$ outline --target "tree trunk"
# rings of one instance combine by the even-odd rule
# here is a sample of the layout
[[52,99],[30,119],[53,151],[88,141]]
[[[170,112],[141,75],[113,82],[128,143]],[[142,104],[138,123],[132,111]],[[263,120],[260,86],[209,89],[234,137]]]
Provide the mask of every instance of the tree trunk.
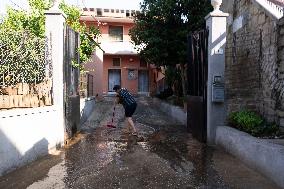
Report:
[[187,93],[187,70],[185,64],[182,64],[180,65],[181,71],[182,85],[183,97],[186,97]]

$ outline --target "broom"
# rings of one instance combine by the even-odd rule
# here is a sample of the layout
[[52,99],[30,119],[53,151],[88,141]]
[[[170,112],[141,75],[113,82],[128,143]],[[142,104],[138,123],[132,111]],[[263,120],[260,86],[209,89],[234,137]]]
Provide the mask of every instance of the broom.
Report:
[[106,125],[108,126],[106,127],[115,128],[117,127],[112,123],[114,122],[115,110],[115,105],[114,105],[112,117],[112,121]]

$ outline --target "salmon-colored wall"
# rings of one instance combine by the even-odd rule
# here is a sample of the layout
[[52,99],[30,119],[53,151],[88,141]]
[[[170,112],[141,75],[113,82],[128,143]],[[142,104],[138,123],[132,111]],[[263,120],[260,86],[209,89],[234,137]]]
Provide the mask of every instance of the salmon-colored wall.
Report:
[[[134,23],[120,23],[104,22],[104,23],[99,25],[99,29],[101,33],[101,37],[99,37],[98,41],[109,41],[108,37],[109,35],[109,26],[123,26],[123,41],[130,41],[129,31],[134,25]],[[92,26],[97,27],[97,24],[93,22],[84,22],[88,28],[89,27]]]
[[[121,69],[121,86],[126,88],[133,94],[138,94],[138,70],[149,70],[149,90],[150,94],[155,94],[156,89],[156,85],[154,75],[155,70],[149,66],[148,68],[144,67],[140,67],[140,59],[138,55],[110,55],[104,54],[103,55],[101,51],[97,51],[94,56],[92,62],[87,64],[87,68],[88,67],[94,68],[94,71],[90,73],[94,76],[94,93],[99,95],[99,96],[108,94],[108,69]],[[98,38],[98,42],[102,42],[109,41],[108,35],[109,31],[109,26],[123,26],[123,41],[130,41],[129,31],[134,25],[134,23],[119,23],[105,22],[99,25],[99,28],[101,32],[101,37]],[[136,79],[130,80],[128,78],[128,69],[135,69]],[[112,58],[121,58],[121,67],[113,67]],[[98,27],[96,22],[84,22],[88,27],[93,26]],[[129,60],[132,59],[132,61]]]
[[[140,60],[138,56],[122,55],[104,55],[103,80],[104,82],[103,85],[103,93],[107,94],[108,90],[108,70],[111,69],[120,69],[121,71],[121,85],[122,87],[126,87],[131,93],[136,94],[138,93],[138,70],[145,70],[149,69],[145,67],[140,67]],[[136,78],[133,80],[129,80],[128,77],[128,71],[129,69],[133,69],[135,70]],[[121,58],[121,66],[119,67],[114,67],[112,61],[113,58]],[[149,72],[149,80],[151,80],[151,75]],[[132,59],[132,61],[129,60]]]
[[93,75],[93,90],[95,97],[98,93],[99,97],[102,97],[103,86],[102,82],[103,74],[103,51],[102,51],[99,49],[97,49],[95,53],[94,53],[92,57],[92,61],[85,64],[85,67],[89,74]]

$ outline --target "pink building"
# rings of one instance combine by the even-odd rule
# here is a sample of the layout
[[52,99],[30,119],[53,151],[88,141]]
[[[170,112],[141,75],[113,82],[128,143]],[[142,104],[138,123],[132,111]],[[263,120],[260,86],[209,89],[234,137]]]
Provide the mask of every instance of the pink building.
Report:
[[130,41],[129,30],[134,26],[133,15],[136,11],[130,10],[90,8],[88,9],[84,9],[84,13],[81,17],[81,22],[84,22],[88,26],[95,26],[100,28],[101,35],[98,41],[100,43],[103,50],[97,49],[94,53],[92,61],[86,65],[87,70],[89,70],[88,77],[88,84],[89,96],[96,95],[103,96],[113,94],[113,86],[117,84],[127,88],[134,94],[141,94],[146,95],[155,94],[156,90],[156,85],[159,74],[156,73],[156,69],[151,65],[140,59],[139,55]]

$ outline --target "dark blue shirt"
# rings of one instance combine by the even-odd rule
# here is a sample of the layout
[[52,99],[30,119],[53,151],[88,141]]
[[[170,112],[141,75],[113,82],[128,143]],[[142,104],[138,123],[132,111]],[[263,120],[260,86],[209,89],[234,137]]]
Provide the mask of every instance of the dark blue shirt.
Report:
[[122,103],[124,107],[129,106],[136,103],[135,99],[134,98],[126,88],[121,88],[119,92],[118,91],[118,95],[122,98],[123,102]]

